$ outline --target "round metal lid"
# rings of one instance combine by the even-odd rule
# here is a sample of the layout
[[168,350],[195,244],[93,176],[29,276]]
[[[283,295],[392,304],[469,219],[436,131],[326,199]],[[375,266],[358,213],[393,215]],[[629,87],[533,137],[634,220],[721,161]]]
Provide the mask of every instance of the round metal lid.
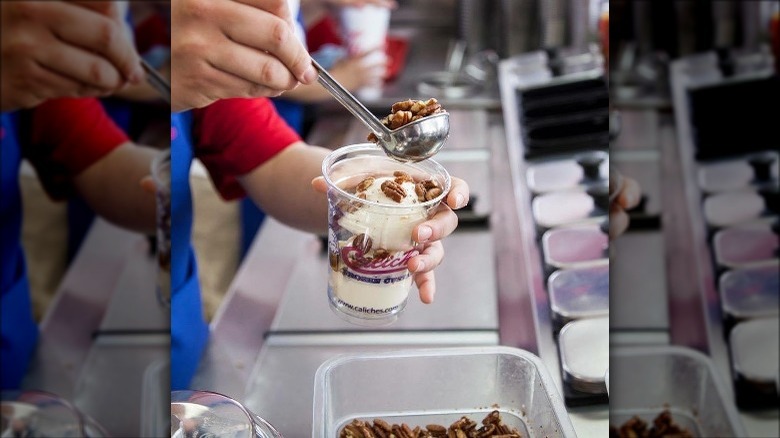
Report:
[[768,383],[776,380],[780,366],[780,351],[777,346],[780,342],[780,319],[775,318],[760,318],[747,321],[737,324],[731,332],[729,341],[732,355],[733,368],[736,373],[749,380]]
[[559,351],[565,380],[569,382],[573,388],[583,392],[602,394],[606,393],[605,376],[609,363],[609,317],[583,319],[571,322],[565,325],[559,334]]

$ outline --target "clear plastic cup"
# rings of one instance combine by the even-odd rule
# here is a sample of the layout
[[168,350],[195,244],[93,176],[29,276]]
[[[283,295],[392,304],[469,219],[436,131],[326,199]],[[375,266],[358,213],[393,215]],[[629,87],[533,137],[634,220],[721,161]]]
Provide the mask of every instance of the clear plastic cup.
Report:
[[36,390],[12,391],[2,391],[1,411],[2,415],[2,427],[0,431],[0,437],[76,437],[95,438],[108,436],[107,432],[90,416],[80,411],[70,402],[54,394]]
[[153,161],[151,165],[151,173],[156,189],[156,199],[157,203],[156,216],[157,255],[158,261],[157,291],[158,299],[162,305],[169,306],[171,297],[170,278],[171,244],[171,193],[170,188],[171,160],[170,149],[161,152]]
[[[416,163],[401,163],[387,156],[382,149],[371,143],[341,147],[332,153],[324,160],[322,170],[328,185],[329,219],[328,247],[330,266],[328,293],[331,307],[340,317],[355,324],[376,326],[392,323],[404,309],[412,283],[412,278],[406,263],[420,252],[412,238],[412,232],[416,226],[429,218],[449,191],[451,181],[448,172],[438,163],[430,159]],[[379,190],[385,178],[395,179],[394,172],[405,172],[417,185],[432,181],[438,186],[426,192],[430,200],[418,200],[418,193],[409,193],[410,183],[403,183],[410,203],[379,203],[371,198],[363,199],[356,194],[356,187],[370,177],[375,179],[373,190]]]
[[262,418],[247,409],[236,400],[225,395],[209,391],[185,391],[171,391],[170,417],[171,421],[170,436],[174,438],[204,437],[223,438],[283,438],[280,432]]

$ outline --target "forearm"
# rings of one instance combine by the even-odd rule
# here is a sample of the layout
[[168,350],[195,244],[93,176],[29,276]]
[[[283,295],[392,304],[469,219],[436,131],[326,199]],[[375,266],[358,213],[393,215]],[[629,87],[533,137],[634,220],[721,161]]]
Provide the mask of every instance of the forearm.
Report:
[[89,206],[101,217],[121,227],[149,234],[154,234],[156,201],[154,194],[143,189],[140,182],[146,176],[150,175],[150,165],[158,151],[149,147],[134,145],[128,141],[76,176],[75,185],[78,192]]
[[247,174],[238,179],[250,197],[265,213],[290,226],[308,232],[324,234],[327,230],[327,198],[312,189],[311,180],[321,174],[322,161],[330,151],[327,149],[298,142],[278,154],[270,160]]

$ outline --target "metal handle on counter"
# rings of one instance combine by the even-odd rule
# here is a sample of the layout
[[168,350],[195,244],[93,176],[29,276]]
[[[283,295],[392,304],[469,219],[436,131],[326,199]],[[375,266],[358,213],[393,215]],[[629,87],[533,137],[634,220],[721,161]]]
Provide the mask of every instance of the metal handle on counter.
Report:
[[323,68],[313,59],[312,63],[318,72],[318,82],[340,103],[356,117],[360,120],[380,138],[386,137],[389,133],[388,129],[361,103],[347,90],[339,83]]
[[142,58],[141,64],[146,74],[147,81],[169,105],[171,102],[171,89],[170,85],[165,78],[145,61]]

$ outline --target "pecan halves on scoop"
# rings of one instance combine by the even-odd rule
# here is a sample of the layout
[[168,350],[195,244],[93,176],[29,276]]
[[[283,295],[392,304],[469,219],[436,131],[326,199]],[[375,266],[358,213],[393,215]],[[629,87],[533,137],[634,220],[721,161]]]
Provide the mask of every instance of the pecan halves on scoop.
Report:
[[389,124],[390,129],[396,129],[401,127],[411,122],[414,115],[409,111],[397,111],[390,115],[390,126]]
[[392,114],[398,111],[410,111],[419,101],[411,99],[406,99],[408,100],[398,102],[392,105],[391,110]]

